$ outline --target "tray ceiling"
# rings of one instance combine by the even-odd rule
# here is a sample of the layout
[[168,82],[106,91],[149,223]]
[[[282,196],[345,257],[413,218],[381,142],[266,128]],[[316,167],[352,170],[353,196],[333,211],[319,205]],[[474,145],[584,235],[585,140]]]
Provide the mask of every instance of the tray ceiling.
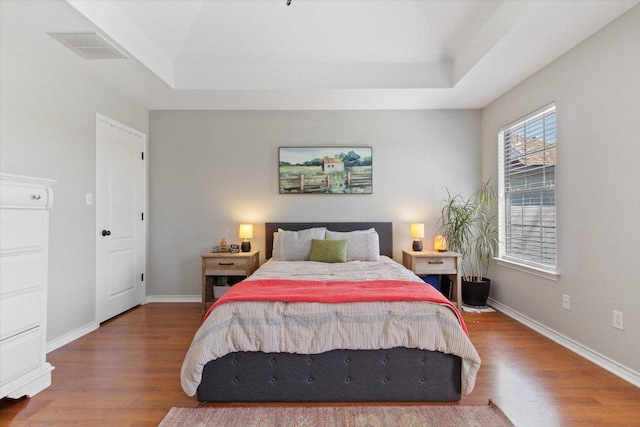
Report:
[[[95,1],[82,0],[28,1],[3,0],[0,4],[3,24],[67,60],[75,63],[126,96],[150,109],[378,109],[481,108],[495,99],[638,3],[634,1],[503,1],[295,0],[287,7],[286,0],[150,1],[141,0]],[[85,61],[45,35],[49,32],[83,32],[96,31],[130,58]]]

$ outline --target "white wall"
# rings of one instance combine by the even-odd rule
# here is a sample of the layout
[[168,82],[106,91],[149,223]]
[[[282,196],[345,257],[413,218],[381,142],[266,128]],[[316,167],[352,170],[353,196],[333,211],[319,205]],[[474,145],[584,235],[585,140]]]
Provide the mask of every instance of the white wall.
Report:
[[[252,241],[253,248],[264,249],[264,221],[393,221],[395,258],[401,261],[401,249],[410,248],[409,223],[424,222],[427,236],[425,247],[432,248],[431,236],[435,233],[437,220],[447,187],[453,191],[471,193],[480,180],[480,112],[476,110],[432,110],[428,111],[301,111],[261,112],[155,111],[150,112],[149,225],[148,296],[199,295],[201,283],[200,255],[208,251],[224,237],[231,243],[238,242],[237,229],[240,222],[253,222],[256,236]],[[319,146],[346,145],[367,145],[373,148],[373,195],[278,195],[278,146]]]
[[111,89],[9,29],[3,26],[0,35],[0,170],[5,173],[42,177],[56,180],[53,208],[51,212],[48,307],[48,343],[95,322],[95,208],[85,205],[85,193],[95,193],[95,116],[98,112],[146,133],[148,132],[148,111],[122,97]]
[[[482,156],[483,174],[497,176],[497,134],[499,128],[553,101],[557,107],[557,205],[559,282],[554,282],[496,265],[489,273],[493,280],[492,298],[513,310],[575,342],[631,370],[630,374],[640,378],[640,45],[640,6],[636,6],[611,24],[482,110]],[[625,331],[612,328],[613,309],[624,312]],[[562,294],[568,294],[571,299],[571,311],[562,309]]]

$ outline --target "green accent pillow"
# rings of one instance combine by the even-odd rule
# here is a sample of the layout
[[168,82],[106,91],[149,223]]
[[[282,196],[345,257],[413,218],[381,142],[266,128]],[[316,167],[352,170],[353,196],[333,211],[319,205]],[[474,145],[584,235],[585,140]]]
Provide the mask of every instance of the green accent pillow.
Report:
[[328,240],[312,239],[310,261],[313,261],[329,263],[339,263],[346,262],[347,246],[347,240]]

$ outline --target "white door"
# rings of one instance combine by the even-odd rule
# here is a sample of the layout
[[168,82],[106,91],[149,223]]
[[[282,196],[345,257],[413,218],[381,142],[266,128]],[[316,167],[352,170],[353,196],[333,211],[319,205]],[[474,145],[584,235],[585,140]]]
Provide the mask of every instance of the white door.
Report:
[[97,234],[96,255],[96,293],[97,321],[102,322],[142,303],[144,294],[145,239],[144,232],[145,180],[144,149],[146,142],[146,135],[101,115],[96,115],[96,230]]

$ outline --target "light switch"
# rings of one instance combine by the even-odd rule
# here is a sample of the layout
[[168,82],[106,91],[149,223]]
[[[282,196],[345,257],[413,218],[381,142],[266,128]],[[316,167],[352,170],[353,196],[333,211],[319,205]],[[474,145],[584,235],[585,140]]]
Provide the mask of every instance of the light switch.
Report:
[[86,205],[88,205],[89,206],[93,204],[93,197],[92,193],[86,193]]

